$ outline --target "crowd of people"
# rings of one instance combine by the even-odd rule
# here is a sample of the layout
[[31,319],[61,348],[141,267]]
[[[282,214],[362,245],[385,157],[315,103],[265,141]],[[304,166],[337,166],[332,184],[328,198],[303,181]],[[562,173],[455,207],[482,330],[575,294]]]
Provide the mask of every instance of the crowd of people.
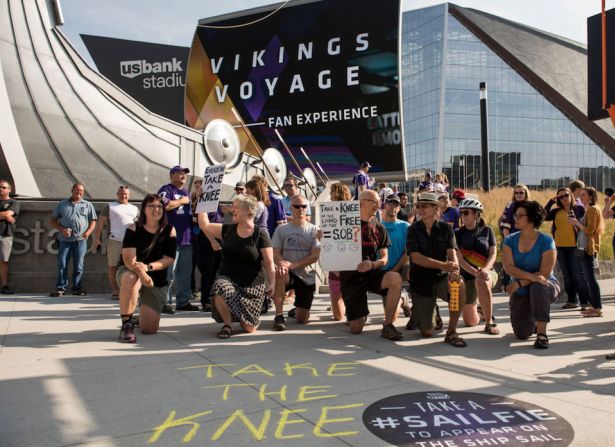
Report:
[[[427,338],[444,327],[438,305],[448,304],[449,316],[444,341],[455,347],[466,347],[466,341],[456,332],[460,317],[466,326],[477,326],[484,320],[484,334],[500,334],[493,311],[493,289],[500,280],[509,296],[510,320],[515,336],[526,341],[535,334],[534,348],[549,348],[548,329],[551,304],[559,297],[561,286],[553,271],[558,263],[567,300],[562,309],[580,309],[582,317],[602,317],[601,289],[596,279],[596,266],[605,220],[615,216],[615,196],[608,194],[603,210],[598,205],[598,191],[577,180],[559,190],[544,206],[530,198],[530,191],[525,185],[517,184],[497,223],[503,241],[498,248],[495,231],[483,220],[483,204],[460,189],[453,189],[444,174],[425,175],[412,206],[408,195],[382,182],[376,190],[369,176],[370,163],[364,161],[353,178],[354,193],[341,181],[330,185],[331,201],[359,200],[363,260],[352,270],[328,272],[331,317],[338,322],[345,319],[351,333],[361,334],[369,316],[368,291],[382,296],[384,315],[381,336],[394,341],[405,337],[395,324],[401,312],[408,320],[405,327]],[[192,195],[186,188],[189,169],[176,165],[169,171],[169,183],[143,199],[140,208],[130,203],[130,188],[119,186],[116,199],[97,214],[92,204],[84,199],[85,185],[75,183],[70,198],[57,203],[49,222],[58,232],[57,286],[50,296],[86,295],[82,285],[87,238],[93,234],[92,251],[98,250],[103,242],[103,227],[109,227],[106,245],[109,284],[112,298],[119,300],[121,323],[120,342],[136,343],[135,326],[145,335],[158,331],[161,314],[202,310],[222,324],[217,337],[231,338],[235,321],[248,333],[258,330],[261,316],[274,303],[273,330],[287,330],[284,304],[291,298],[295,304],[286,316],[301,324],[308,324],[316,287],[316,267],[320,254],[322,232],[311,222],[311,203],[299,193],[297,179],[291,175],[281,184],[285,197],[275,196],[262,175],[236,184],[231,205],[222,203],[214,213],[196,213],[196,204],[202,192],[202,179],[194,179]],[[0,293],[13,293],[8,284],[8,264],[19,203],[10,197],[11,183],[0,179]],[[196,288],[200,293],[200,308],[190,302]],[[499,249],[501,253],[502,275],[494,270]],[[551,235],[539,231],[545,221],[551,222]],[[71,287],[67,276],[70,257],[73,264]],[[194,285],[195,269],[200,272],[200,285]]]

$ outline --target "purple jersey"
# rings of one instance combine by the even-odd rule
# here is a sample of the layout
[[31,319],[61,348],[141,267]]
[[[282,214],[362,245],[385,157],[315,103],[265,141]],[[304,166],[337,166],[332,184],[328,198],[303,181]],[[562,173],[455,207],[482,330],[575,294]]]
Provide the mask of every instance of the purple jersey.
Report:
[[[175,228],[177,236],[177,245],[182,246],[191,245],[191,231],[192,219],[191,206],[190,201],[188,203],[166,212],[167,218],[170,224]],[[180,199],[184,196],[190,196],[186,189],[180,189],[171,184],[163,185],[159,190],[158,193],[162,198],[166,207],[170,200],[176,200]]]

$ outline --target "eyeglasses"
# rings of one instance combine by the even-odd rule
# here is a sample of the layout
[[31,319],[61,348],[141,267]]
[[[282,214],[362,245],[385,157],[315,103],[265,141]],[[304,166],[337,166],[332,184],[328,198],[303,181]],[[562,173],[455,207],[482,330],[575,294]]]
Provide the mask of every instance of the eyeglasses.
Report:
[[283,187],[283,188],[287,189],[285,188],[290,188],[295,186],[292,184],[284,184]]
[[515,190],[514,195],[524,195],[526,194],[525,191],[516,191]]
[[517,219],[524,217],[527,217],[527,214],[514,214],[514,218]]
[[296,209],[307,209],[308,205],[306,204],[293,204],[292,207]]
[[145,209],[146,208],[153,210],[162,210],[163,208],[163,206],[161,205],[146,205]]
[[462,210],[461,213],[464,217],[465,216],[472,214],[473,213],[469,210]]

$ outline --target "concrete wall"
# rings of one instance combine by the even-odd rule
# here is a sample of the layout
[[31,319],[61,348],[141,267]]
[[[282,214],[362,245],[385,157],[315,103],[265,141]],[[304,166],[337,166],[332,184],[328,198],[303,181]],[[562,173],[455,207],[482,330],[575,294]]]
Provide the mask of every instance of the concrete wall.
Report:
[[[21,209],[17,224],[10,264],[9,283],[16,292],[50,292],[55,290],[57,257],[57,246],[54,235],[58,232],[49,225],[49,218],[58,201],[20,201]],[[110,292],[107,279],[106,248],[103,244],[103,249],[96,254],[88,253],[85,259],[85,271],[83,287],[88,293],[97,293]],[[98,214],[106,203],[100,202],[93,202]],[[69,287],[72,287],[71,275],[69,277]],[[88,240],[88,248],[91,244],[92,236]],[[68,272],[73,272],[71,267]]]

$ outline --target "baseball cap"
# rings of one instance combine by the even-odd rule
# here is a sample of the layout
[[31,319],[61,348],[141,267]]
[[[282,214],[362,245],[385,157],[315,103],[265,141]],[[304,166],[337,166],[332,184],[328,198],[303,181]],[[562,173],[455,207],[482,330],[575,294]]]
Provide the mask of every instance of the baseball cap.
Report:
[[465,199],[465,192],[461,189],[456,189],[452,194],[453,198],[458,199]]
[[170,170],[170,174],[178,173],[179,172],[183,172],[187,174],[190,173],[190,170],[179,165],[175,165],[177,166],[173,166]]
[[400,201],[399,197],[395,194],[390,194],[392,195],[388,195],[385,200],[385,203],[395,204],[396,205],[400,205]]
[[440,196],[438,193],[430,192],[422,192],[418,194],[417,203],[426,203],[439,204],[438,200]]
[[246,183],[242,181],[240,181],[236,183],[235,188],[236,189],[238,188],[245,189],[246,185]]
[[365,167],[369,168],[373,167],[371,165],[368,161],[365,161],[361,163],[361,167]]

